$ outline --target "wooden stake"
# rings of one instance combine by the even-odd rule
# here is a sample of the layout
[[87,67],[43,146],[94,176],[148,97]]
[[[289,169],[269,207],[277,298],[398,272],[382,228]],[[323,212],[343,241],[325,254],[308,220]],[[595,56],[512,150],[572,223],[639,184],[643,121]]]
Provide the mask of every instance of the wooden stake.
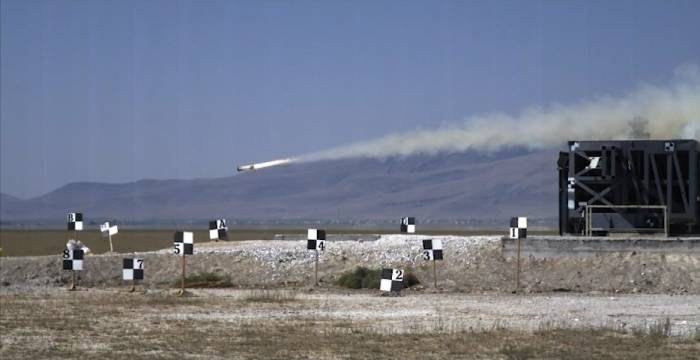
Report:
[[318,262],[319,258],[318,249],[316,249],[315,252],[316,256],[315,257],[315,286],[318,286]]
[[433,265],[434,283],[434,288],[437,289],[437,283],[436,266],[436,262],[433,254]]
[[132,285],[130,291],[131,292],[135,292],[135,281],[136,280],[132,279],[131,284]]
[[75,270],[71,270],[71,284],[69,290],[72,291],[76,290],[76,277]]
[[515,289],[516,295],[519,291],[520,281],[520,261],[521,245],[521,241],[520,237],[518,237],[517,242],[517,260],[516,281],[516,291]]
[[185,260],[185,256],[183,253],[182,258],[182,272],[181,285],[181,289],[179,293],[180,296],[184,295],[185,291],[185,280],[186,274],[185,276],[186,267],[185,269],[186,264]]

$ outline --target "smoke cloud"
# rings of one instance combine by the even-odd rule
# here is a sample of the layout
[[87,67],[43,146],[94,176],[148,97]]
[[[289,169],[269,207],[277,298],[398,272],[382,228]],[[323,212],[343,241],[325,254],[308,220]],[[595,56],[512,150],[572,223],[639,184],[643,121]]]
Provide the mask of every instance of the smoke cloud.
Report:
[[533,149],[560,146],[568,140],[617,140],[691,138],[700,140],[700,68],[696,65],[687,65],[676,70],[674,80],[667,86],[642,85],[620,97],[603,96],[568,105],[554,104],[548,106],[528,108],[515,115],[497,113],[468,117],[464,122],[430,130],[422,130],[390,135],[375,139],[302,156],[296,159],[303,161],[325,160],[352,157],[384,157],[397,155],[428,154],[474,150],[487,152],[499,150],[504,147],[519,146]]

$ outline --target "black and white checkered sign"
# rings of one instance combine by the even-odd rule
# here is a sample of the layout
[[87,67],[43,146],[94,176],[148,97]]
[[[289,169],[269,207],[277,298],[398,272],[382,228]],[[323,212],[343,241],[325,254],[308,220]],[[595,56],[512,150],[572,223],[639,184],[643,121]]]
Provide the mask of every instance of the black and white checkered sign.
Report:
[[112,224],[108,221],[100,225],[100,229],[103,237],[111,236],[117,234],[118,232],[118,228],[116,224]]
[[512,239],[523,239],[527,238],[527,217],[512,217],[510,223],[510,232],[509,237]]
[[403,280],[404,274],[403,270],[399,269],[390,269],[384,268],[381,273],[380,290],[383,291],[399,292],[403,286]]
[[403,217],[401,220],[401,232],[404,233],[415,233],[416,227],[415,218],[413,217]]
[[77,270],[75,271],[83,270],[84,250],[76,250],[64,249],[62,257],[63,257],[63,270]]
[[308,229],[307,236],[307,249],[312,250],[318,250],[325,251],[325,246],[326,234],[325,230],[313,229]]
[[675,143],[673,142],[665,142],[664,147],[665,151],[668,152],[674,152],[675,150]]
[[83,229],[83,214],[81,213],[68,213],[67,218],[67,230],[82,231]]
[[225,219],[218,219],[209,222],[209,236],[211,240],[227,240],[227,228]]
[[441,240],[425,239],[423,242],[423,260],[443,260],[443,249]]
[[177,231],[174,236],[174,254],[181,256],[189,255],[193,255],[193,233],[189,232]]
[[123,258],[123,280],[143,280],[144,278],[143,259],[137,258]]

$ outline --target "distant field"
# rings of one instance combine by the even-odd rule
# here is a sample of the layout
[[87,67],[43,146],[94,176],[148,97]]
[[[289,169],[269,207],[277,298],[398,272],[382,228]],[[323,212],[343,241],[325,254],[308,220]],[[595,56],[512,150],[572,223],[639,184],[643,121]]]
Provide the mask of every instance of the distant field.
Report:
[[[67,240],[75,237],[74,233],[64,230],[0,230],[0,248],[2,248],[2,256],[33,256],[58,254],[64,247]],[[171,245],[174,230],[140,230],[122,230],[112,238],[115,252],[149,251],[166,248]],[[238,229],[229,231],[229,241],[252,240],[272,240],[275,234],[304,234],[307,229]],[[77,232],[77,238],[88,246],[93,253],[103,253],[109,251],[109,242],[107,238],[103,238],[97,230]],[[495,230],[426,230],[418,234],[435,235],[481,235],[504,234]],[[396,231],[380,230],[334,229],[327,228],[328,234],[384,234],[397,233]],[[195,242],[202,242],[209,241],[207,230],[189,230],[194,232]],[[540,232],[543,234],[552,232]]]
[[[66,240],[76,238],[84,243],[95,253],[109,252],[109,240],[105,237],[101,237],[100,231],[84,231],[75,233],[63,230],[0,230],[0,244],[3,256],[30,256],[58,254],[65,246]],[[174,230],[121,230],[118,234],[112,237],[115,252],[150,251],[169,247],[172,243]],[[275,232],[250,230],[229,231],[230,240],[267,239],[272,239]],[[195,242],[209,241],[208,230],[194,230]]]

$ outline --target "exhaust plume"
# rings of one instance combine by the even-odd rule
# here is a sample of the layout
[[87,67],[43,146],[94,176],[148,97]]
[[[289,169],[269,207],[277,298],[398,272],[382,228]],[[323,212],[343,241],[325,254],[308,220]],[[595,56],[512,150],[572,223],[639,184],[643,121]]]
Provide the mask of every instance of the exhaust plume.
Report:
[[700,140],[700,69],[696,64],[679,68],[671,85],[663,87],[648,85],[643,85],[621,97],[616,98],[605,96],[568,105],[554,104],[542,107],[528,108],[516,115],[496,113],[469,117],[464,122],[430,130],[421,130],[390,135],[367,141],[339,147],[298,157],[302,161],[326,160],[353,157],[384,157],[398,155],[409,155],[418,153],[431,154],[472,150],[490,152],[504,147],[519,146],[534,149],[558,146],[569,140],[613,140],[689,138]]

